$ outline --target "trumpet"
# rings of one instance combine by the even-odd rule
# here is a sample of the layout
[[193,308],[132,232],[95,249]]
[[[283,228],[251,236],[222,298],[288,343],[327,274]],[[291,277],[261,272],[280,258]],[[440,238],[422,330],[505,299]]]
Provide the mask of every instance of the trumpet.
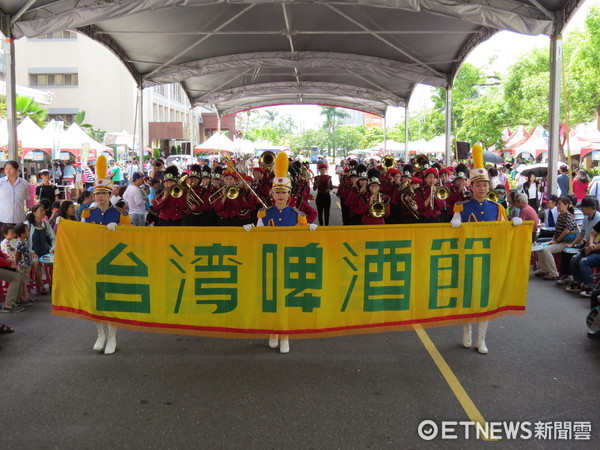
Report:
[[386,212],[386,205],[387,204],[383,203],[381,193],[378,193],[377,201],[371,204],[368,211],[371,216],[376,218],[380,218],[384,216]]
[[381,160],[381,165],[383,169],[387,171],[388,170],[392,168],[396,167],[396,161],[394,157],[390,155],[385,155]]

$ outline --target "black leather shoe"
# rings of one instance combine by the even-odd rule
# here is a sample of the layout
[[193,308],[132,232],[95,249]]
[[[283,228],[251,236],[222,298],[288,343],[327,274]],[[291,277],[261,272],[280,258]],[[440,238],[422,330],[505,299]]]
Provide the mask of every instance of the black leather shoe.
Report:
[[600,339],[600,331],[592,332],[593,331],[588,331],[587,333],[587,337],[591,339]]

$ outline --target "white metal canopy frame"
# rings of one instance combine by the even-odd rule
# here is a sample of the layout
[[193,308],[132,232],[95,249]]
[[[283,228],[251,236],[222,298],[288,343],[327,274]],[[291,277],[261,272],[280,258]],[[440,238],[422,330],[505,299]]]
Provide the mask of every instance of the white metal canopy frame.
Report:
[[260,106],[283,104],[316,104],[349,107],[384,116],[387,106],[406,106],[416,83],[450,88],[458,68],[472,49],[498,31],[507,30],[530,35],[546,34],[557,36],[582,0],[189,0],[0,0],[3,34],[16,38],[31,37],[66,29],[76,30],[107,46],[123,63],[131,73],[140,89],[160,83],[175,82],[182,85],[193,105],[213,105],[220,116]]

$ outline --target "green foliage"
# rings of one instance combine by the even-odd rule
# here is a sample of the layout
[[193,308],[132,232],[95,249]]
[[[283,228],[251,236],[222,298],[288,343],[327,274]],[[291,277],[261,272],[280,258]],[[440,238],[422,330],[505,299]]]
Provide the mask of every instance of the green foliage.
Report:
[[596,6],[591,8],[585,21],[584,31],[574,33],[568,36],[568,44],[570,57],[565,69],[565,82],[567,87],[568,99],[570,110],[570,123],[588,122],[596,114],[600,112],[600,8]]
[[36,124],[41,127],[45,126],[46,122],[45,121],[49,112],[38,103],[32,99],[27,97],[17,95],[15,101],[18,122],[21,122],[25,117],[29,117]]
[[288,143],[290,150],[295,153],[299,153],[303,151],[308,151],[311,147],[315,146],[321,149],[325,148],[328,140],[328,136],[325,130],[321,129],[316,130],[312,129],[308,129],[296,135],[293,135]]
[[481,142],[484,148],[489,148],[494,145],[498,150],[504,147],[504,140],[502,137],[502,131],[506,122],[506,112],[498,89],[493,91],[479,98],[478,101],[467,104],[463,109],[462,125],[455,133],[457,140],[466,141],[472,143]]
[[384,136],[383,129],[375,127],[367,127],[363,136],[359,143],[359,148],[363,149],[367,149],[372,147],[376,144],[384,140]]
[[248,131],[245,136],[247,140],[248,139],[252,141],[265,140],[270,142],[278,146],[284,134],[284,133],[277,129],[270,126],[265,126],[261,128],[256,128]]
[[336,150],[340,147],[337,136],[337,131],[339,120],[350,116],[343,109],[329,106],[321,106],[321,110],[320,114],[326,118],[322,128],[327,131],[329,137],[327,147],[331,156],[336,156]]

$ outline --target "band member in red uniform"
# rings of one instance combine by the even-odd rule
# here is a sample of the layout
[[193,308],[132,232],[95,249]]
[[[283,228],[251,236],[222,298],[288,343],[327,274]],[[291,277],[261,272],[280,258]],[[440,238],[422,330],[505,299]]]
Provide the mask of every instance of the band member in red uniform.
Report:
[[183,214],[187,207],[186,195],[177,196],[176,191],[182,189],[178,183],[178,169],[174,166],[169,166],[165,171],[163,182],[164,189],[162,193],[156,197],[153,203],[153,207],[159,214],[158,226],[181,226]]
[[191,165],[190,172],[186,180],[190,188],[186,191],[187,207],[186,213],[184,216],[184,225],[195,226],[207,226],[208,211],[212,209],[208,199],[209,195],[210,177],[210,169],[206,165],[204,169],[198,165]]
[[317,191],[316,201],[319,225],[324,226],[322,225],[329,226],[329,220],[331,204],[331,196],[330,194],[333,189],[332,181],[331,177],[327,173],[328,168],[326,164],[320,164],[318,167],[319,171],[319,175],[316,176],[313,181],[314,190]]
[[357,174],[355,169],[350,169],[350,167],[343,177],[340,177],[340,180],[336,194],[340,200],[341,207],[342,213],[342,217],[343,225],[350,225],[350,207],[347,203],[348,196],[349,196],[356,182],[357,178]]
[[356,166],[357,174],[357,180],[354,187],[348,192],[346,203],[350,207],[349,225],[362,225],[362,217],[363,213],[361,208],[361,196],[367,194],[368,188],[368,179],[366,166],[360,164]]
[[237,182],[237,173],[228,169],[222,173],[223,182],[223,186],[221,190],[212,194],[212,203],[218,217],[218,226],[241,226],[240,213],[246,206],[241,195],[241,188]]
[[425,178],[422,186],[415,191],[415,200],[417,204],[421,223],[436,223],[441,221],[441,217],[444,206],[444,202],[436,197],[435,193],[436,189],[435,186],[439,178],[438,170],[434,168],[424,170],[423,175]]
[[254,182],[252,187],[260,198],[265,204],[269,204],[269,200],[272,183],[272,179],[265,169],[261,167],[254,167],[253,170]]
[[379,172],[375,169],[370,169],[368,175],[369,175],[367,187],[367,190],[359,195],[359,203],[353,210],[361,215],[361,224],[366,225],[385,224],[385,218],[389,216],[390,212],[390,197],[380,192],[380,187]]
[[467,166],[463,164],[456,165],[455,176],[452,186],[450,196],[446,200],[446,206],[448,211],[454,211],[454,204],[461,202],[466,201],[471,199],[472,195],[468,188],[468,170]]

